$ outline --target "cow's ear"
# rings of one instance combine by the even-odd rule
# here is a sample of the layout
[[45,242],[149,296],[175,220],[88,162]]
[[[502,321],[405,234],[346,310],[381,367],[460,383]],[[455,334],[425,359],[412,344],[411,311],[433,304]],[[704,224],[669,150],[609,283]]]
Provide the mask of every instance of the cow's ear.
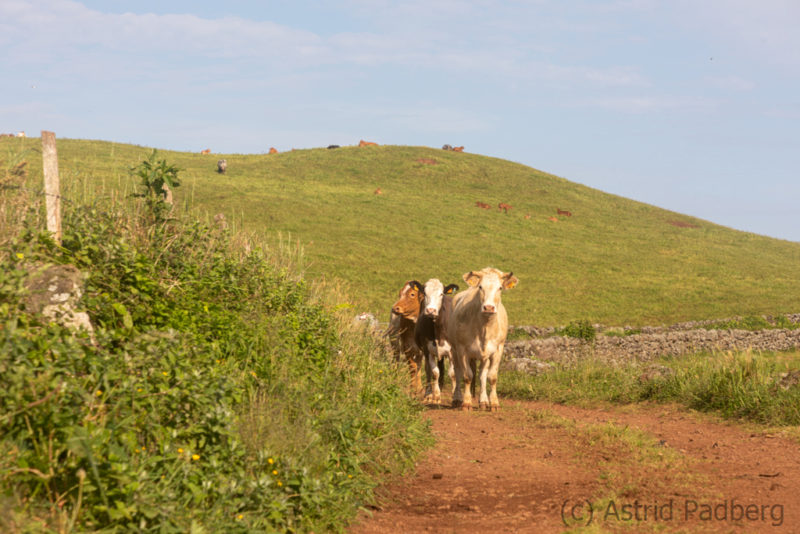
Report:
[[444,288],[444,293],[448,295],[453,293],[459,289],[459,286],[455,284],[450,284]]
[[513,272],[510,272],[503,276],[503,289],[511,289],[516,286],[518,282],[518,278],[513,275]]
[[471,287],[474,287],[479,284],[480,280],[481,280],[481,276],[473,271],[468,272],[470,273],[465,273],[462,277],[467,284]]
[[421,293],[424,291],[422,286],[419,281],[415,280],[412,281],[408,283],[410,283],[412,288],[416,290],[417,292]]

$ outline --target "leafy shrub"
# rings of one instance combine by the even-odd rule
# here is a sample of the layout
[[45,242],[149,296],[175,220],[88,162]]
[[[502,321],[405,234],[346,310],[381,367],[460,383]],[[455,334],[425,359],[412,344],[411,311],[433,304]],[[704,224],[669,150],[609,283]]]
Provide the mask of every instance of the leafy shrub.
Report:
[[556,330],[556,335],[577,338],[590,342],[594,340],[596,336],[596,330],[590,321],[584,319],[584,320],[573,321],[566,326]]
[[[196,222],[163,221],[83,206],[66,213],[62,247],[30,227],[0,257],[0,495],[9,501],[0,514],[0,531],[16,531],[24,524],[42,524],[44,529],[231,532],[340,529],[385,473],[408,465],[428,439],[427,429],[402,387],[404,375],[398,375],[371,337],[341,331],[341,322],[318,301],[306,281],[276,264],[258,248],[246,253],[233,247],[229,235]],[[89,273],[83,302],[96,332],[78,334],[24,311],[25,280],[36,263],[70,263]]]

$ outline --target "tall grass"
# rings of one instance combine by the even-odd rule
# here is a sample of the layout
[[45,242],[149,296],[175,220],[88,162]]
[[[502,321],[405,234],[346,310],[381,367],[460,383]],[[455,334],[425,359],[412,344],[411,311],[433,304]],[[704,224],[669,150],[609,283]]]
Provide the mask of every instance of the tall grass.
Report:
[[800,386],[796,383],[800,377],[800,355],[796,353],[738,353],[726,352],[661,359],[654,363],[631,362],[626,364],[612,365],[591,360],[583,360],[575,364],[557,366],[552,370],[535,377],[517,373],[507,373],[499,384],[501,393],[518,398],[544,400],[562,403],[590,404],[600,402],[626,404],[646,401],[678,403],[692,409],[717,413],[725,417],[779,426],[800,424]]
[[[131,198],[94,196],[95,189],[75,179],[64,194],[72,200],[64,206],[63,245],[58,247],[42,229],[37,216],[17,219],[13,228],[4,226],[0,258],[0,532],[31,532],[104,530],[242,532],[340,530],[381,480],[406,468],[430,440],[426,423],[418,416],[419,408],[405,393],[406,375],[392,363],[382,342],[353,324],[337,304],[349,300],[333,286],[311,281],[298,268],[303,258],[296,246],[269,247],[247,235],[196,221],[176,210],[167,215]],[[88,277],[82,305],[93,320],[94,333],[76,333],[27,310],[27,283],[45,264],[75,264]],[[0,191],[0,215],[38,199],[22,188]]]

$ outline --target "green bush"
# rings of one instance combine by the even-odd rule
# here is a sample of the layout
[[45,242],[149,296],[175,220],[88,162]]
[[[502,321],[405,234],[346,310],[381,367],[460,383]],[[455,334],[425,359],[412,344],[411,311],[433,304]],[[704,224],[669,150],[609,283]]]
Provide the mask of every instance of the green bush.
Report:
[[[405,375],[396,373],[380,346],[365,334],[343,332],[340,321],[316,298],[305,280],[283,268],[257,248],[247,253],[233,246],[229,235],[199,223],[164,221],[90,207],[71,210],[65,215],[63,246],[29,228],[0,257],[0,459],[1,531],[23,530],[39,524],[43,530],[103,530],[239,532],[340,530],[383,475],[409,464],[430,437],[402,386]],[[95,327],[95,333],[77,333],[24,311],[25,281],[34,264],[69,262],[88,274],[83,304]]]
[[596,336],[596,330],[590,321],[585,319],[583,320],[574,321],[562,328],[556,329],[556,335],[577,338],[590,342],[594,340]]

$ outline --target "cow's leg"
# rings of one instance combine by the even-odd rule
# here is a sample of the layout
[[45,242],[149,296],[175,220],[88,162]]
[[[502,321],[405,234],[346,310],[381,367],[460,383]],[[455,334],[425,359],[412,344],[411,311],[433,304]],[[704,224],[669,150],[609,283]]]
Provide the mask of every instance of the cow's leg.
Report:
[[423,391],[421,380],[421,370],[423,363],[423,355],[420,350],[416,350],[412,352],[413,369],[412,367],[412,387],[415,394],[419,394]]
[[503,352],[503,346],[501,345],[498,350],[493,356],[491,366],[489,370],[488,378],[491,389],[489,397],[489,406],[492,411],[499,411],[499,402],[496,390],[499,368]]
[[449,366],[448,373],[451,381],[452,391],[453,395],[455,393],[456,387],[455,365],[452,350],[448,354]]
[[481,360],[480,375],[480,390],[479,405],[481,409],[489,409],[489,398],[487,394],[487,379],[489,374],[489,370],[491,366],[491,358]]
[[439,404],[441,400],[441,392],[439,386],[439,381],[440,371],[438,367],[438,350],[435,342],[429,342],[426,348],[425,363],[427,380],[425,401]]
[[473,361],[470,361],[470,356],[465,354],[463,357],[464,359],[464,389],[462,410],[471,410],[472,406],[473,382],[475,377],[474,368],[475,366]]
[[463,356],[453,348],[452,355],[452,361],[454,369],[454,381],[452,403],[452,407],[457,408],[462,406],[463,402],[463,388],[465,363],[463,361]]

